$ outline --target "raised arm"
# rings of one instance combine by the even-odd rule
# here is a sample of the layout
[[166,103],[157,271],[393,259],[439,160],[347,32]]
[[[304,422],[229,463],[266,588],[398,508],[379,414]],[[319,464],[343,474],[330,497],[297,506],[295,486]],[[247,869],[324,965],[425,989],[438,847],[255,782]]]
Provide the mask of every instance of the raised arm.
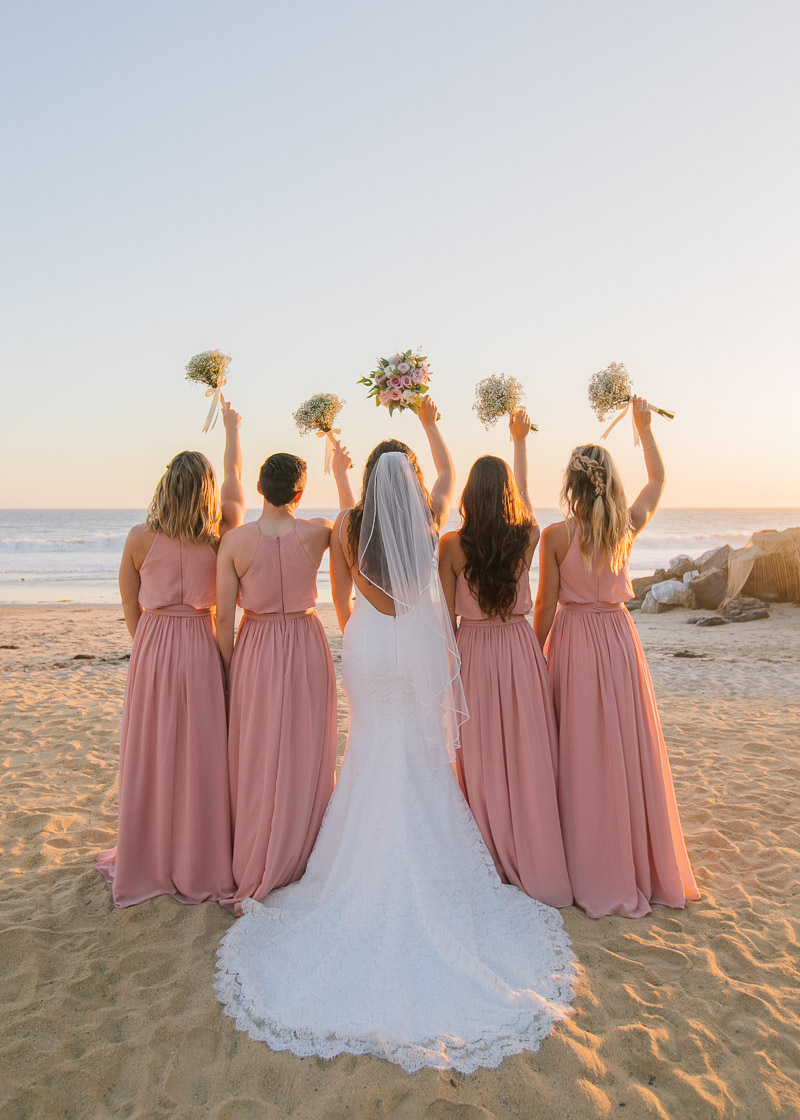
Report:
[[334,440],[333,446],[332,469],[337,488],[340,511],[351,509],[355,504],[355,498],[351,487],[349,473],[352,463],[352,459],[347,448],[343,446],[340,440]]
[[528,473],[527,439],[532,427],[529,415],[525,409],[519,408],[509,415],[509,429],[513,444],[514,452],[514,463],[513,467],[515,479],[526,510],[533,522],[533,527],[531,533],[531,545],[534,550],[539,538],[540,532],[538,523],[528,489]]
[[638,533],[650,520],[658,505],[662,495],[665,483],[665,467],[651,427],[652,416],[647,400],[633,395],[632,400],[634,424],[641,440],[648,480],[631,506],[630,511],[631,521],[634,533]]
[[229,674],[234,645],[235,612],[239,585],[239,580],[234,563],[235,537],[227,536],[221,541],[217,559],[217,639],[227,678]]
[[426,395],[420,403],[418,415],[428,440],[437,476],[430,493],[432,507],[437,524],[437,530],[441,530],[448,519],[455,495],[455,469],[450,453],[437,425],[438,410],[430,396]]
[[220,528],[220,536],[244,523],[246,511],[245,493],[242,483],[242,454],[239,430],[242,416],[233,410],[229,401],[222,403],[222,414],[226,435],[224,458],[224,476],[220,494],[222,511],[222,524]]
[[343,633],[352,612],[353,581],[351,568],[342,541],[347,542],[347,528],[349,512],[345,510],[340,513],[331,532],[330,543],[330,568],[332,596],[340,628]]

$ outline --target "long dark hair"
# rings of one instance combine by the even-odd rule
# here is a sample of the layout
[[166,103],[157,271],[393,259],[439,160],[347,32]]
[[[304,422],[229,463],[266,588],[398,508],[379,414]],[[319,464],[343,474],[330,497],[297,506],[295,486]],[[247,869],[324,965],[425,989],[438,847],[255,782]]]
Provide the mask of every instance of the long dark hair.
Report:
[[404,442],[394,439],[389,439],[383,441],[374,448],[367,459],[363,472],[361,496],[350,513],[347,536],[349,550],[352,558],[357,559],[359,542],[363,513],[364,502],[370,477],[380,457],[384,454],[390,452],[400,452],[406,454],[414,469],[428,503],[430,507],[430,497],[424,483],[424,479],[415,454]]
[[527,551],[534,522],[524,504],[513,474],[507,463],[498,457],[487,455],[480,458],[473,464],[459,503],[463,524],[459,532],[460,543],[466,558],[464,573],[469,587],[485,615],[507,619],[513,611],[517,597],[517,584]]

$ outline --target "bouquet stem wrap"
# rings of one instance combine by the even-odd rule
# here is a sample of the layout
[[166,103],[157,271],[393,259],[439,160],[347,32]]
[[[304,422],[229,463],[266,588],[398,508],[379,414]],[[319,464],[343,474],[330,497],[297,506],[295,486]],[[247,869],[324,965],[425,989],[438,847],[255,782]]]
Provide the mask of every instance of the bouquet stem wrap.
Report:
[[220,406],[224,399],[221,391],[227,380],[227,376],[224,373],[220,375],[216,388],[209,387],[205,392],[205,396],[212,398],[210,408],[206,420],[202,429],[203,434],[213,430],[218,418],[219,410]]
[[333,449],[335,445],[334,435],[341,434],[341,428],[333,428],[327,431],[318,430],[316,434],[318,438],[325,438],[326,440],[324,451],[324,475],[331,475]]
[[[606,439],[615,426],[621,421],[630,409],[631,401],[629,397],[622,410],[602,435],[602,439]],[[650,405],[649,410],[668,419],[674,419],[674,414],[667,411],[656,406]],[[634,445],[638,447],[640,442],[637,429],[635,424],[633,411],[631,409],[631,416],[634,440]]]

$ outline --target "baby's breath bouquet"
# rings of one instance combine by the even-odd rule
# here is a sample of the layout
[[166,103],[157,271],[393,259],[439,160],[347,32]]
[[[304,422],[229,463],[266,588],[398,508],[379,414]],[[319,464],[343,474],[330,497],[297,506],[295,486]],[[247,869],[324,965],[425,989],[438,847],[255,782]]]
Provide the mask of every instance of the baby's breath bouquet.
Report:
[[427,364],[428,358],[408,350],[403,352],[398,352],[388,359],[382,358],[378,359],[378,368],[369,375],[359,379],[358,383],[369,386],[368,398],[374,397],[376,406],[385,405],[389,410],[390,414],[396,409],[404,410],[410,408],[417,414],[422,398],[428,391],[431,372]]
[[[603,435],[605,439],[616,424],[625,416],[633,394],[633,382],[623,363],[612,362],[607,368],[592,375],[589,383],[588,398],[591,406],[600,421],[604,421],[608,413],[623,409]],[[674,413],[651,405],[650,410],[668,419],[674,419]],[[638,436],[634,425],[634,440],[638,445]]]
[[186,380],[208,386],[205,395],[213,398],[202,432],[206,432],[213,429],[216,423],[220,403],[223,399],[221,391],[227,380],[227,369],[231,359],[218,350],[211,350],[194,355],[186,365]]
[[326,438],[325,450],[324,473],[330,475],[334,433],[340,433],[341,429],[333,427],[337,416],[346,402],[331,394],[317,394],[302,403],[293,415],[297,427],[303,436],[315,431],[319,438]]
[[[475,387],[476,399],[472,407],[487,430],[495,425],[503,415],[510,414],[522,406],[525,394],[522,384],[515,378],[502,375],[491,375],[477,383]],[[537,425],[531,424],[531,430],[538,431]]]

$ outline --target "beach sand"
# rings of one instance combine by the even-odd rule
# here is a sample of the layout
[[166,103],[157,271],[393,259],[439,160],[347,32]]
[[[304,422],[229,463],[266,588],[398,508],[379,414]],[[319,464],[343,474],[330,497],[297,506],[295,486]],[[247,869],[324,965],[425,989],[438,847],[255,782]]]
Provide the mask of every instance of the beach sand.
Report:
[[[249,1040],[221,1012],[212,988],[215,949],[232,918],[215,903],[185,908],[164,897],[124,911],[113,910],[109,889],[94,868],[95,853],[115,843],[117,738],[130,643],[119,608],[65,606],[0,609],[0,644],[19,647],[0,650],[2,815],[0,1118],[200,1117],[221,1120],[397,1117],[406,1120],[476,1120],[492,1118],[762,1118],[800,1115],[800,607],[779,604],[768,621],[697,630],[685,610],[635,618],[653,671],[690,855],[704,897],[681,912],[661,908],[642,920],[590,920],[575,908],[563,912],[580,966],[573,1013],[539,1049],[469,1077],[430,1070],[411,1075],[377,1058],[298,1059]],[[322,612],[337,662],[341,643],[331,609]],[[343,746],[347,708],[339,703]]]

